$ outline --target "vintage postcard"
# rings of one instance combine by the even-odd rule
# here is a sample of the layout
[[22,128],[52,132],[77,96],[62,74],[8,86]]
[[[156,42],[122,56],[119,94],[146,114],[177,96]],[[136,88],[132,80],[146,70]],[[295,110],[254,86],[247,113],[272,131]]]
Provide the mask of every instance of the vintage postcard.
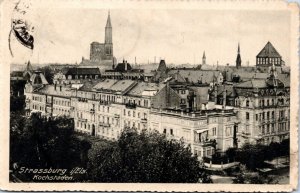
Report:
[[219,191],[234,192],[288,192],[298,189],[298,113],[299,63],[298,50],[299,8],[297,4],[280,0],[268,1],[184,1],[112,0],[108,1],[88,0],[5,0],[0,3],[1,46],[0,111],[1,130],[0,149],[0,189],[14,191],[106,191],[213,192]]

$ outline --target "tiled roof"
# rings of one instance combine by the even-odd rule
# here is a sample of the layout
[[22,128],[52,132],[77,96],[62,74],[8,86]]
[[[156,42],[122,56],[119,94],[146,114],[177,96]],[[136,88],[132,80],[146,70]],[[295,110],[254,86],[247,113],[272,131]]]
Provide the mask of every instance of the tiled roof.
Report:
[[278,74],[278,76],[277,76],[279,80],[283,83],[285,87],[290,87],[290,75],[288,74],[283,73],[285,74]]
[[49,84],[44,75],[40,72],[35,72],[35,74],[34,72],[30,78],[30,81],[35,84],[45,84],[43,85]]
[[148,83],[146,82],[138,82],[127,94],[127,95],[138,96],[144,96],[147,92],[156,93],[167,85],[164,84]]
[[96,80],[92,79],[88,80],[83,80],[85,81],[81,83],[84,84],[77,90],[86,91],[92,91],[93,87],[98,84],[101,80],[97,79]]
[[69,97],[71,96],[71,89],[70,87],[62,86],[61,87],[62,90],[60,92],[60,86],[57,85],[55,90],[55,86],[53,85],[45,85],[45,86],[37,91],[35,92],[40,93],[42,93],[43,94],[56,96]]
[[121,80],[108,79],[101,81],[93,87],[93,90],[99,91],[102,90],[108,91],[119,92],[123,93],[127,91],[128,91],[129,87],[130,88],[136,84],[136,82],[131,80]]
[[267,87],[266,80],[264,79],[251,79],[251,80],[237,84],[235,87],[240,88],[265,88]]
[[240,77],[243,80],[248,80],[253,78],[260,79],[265,79],[269,77],[269,73],[252,72],[246,72],[238,71],[240,72],[235,72],[231,75],[236,75]]
[[258,57],[281,57],[280,55],[274,47],[269,41],[265,46],[259,53],[257,56]]
[[[218,77],[220,73],[220,71],[208,70],[198,70],[194,69],[196,70],[179,70],[179,73],[182,78],[188,82],[192,83],[196,83],[200,81],[203,83],[209,83],[215,81],[216,77]],[[170,74],[174,74],[178,71],[176,70],[172,70],[168,73]]]

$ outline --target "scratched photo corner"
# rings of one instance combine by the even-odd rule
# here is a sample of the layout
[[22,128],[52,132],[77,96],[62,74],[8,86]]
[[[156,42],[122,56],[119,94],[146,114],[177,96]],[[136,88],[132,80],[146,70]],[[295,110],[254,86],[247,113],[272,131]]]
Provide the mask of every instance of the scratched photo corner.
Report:
[[[290,184],[290,111],[291,69],[291,59],[291,18],[289,9],[269,10],[244,10],[158,9],[82,8],[76,9],[65,7],[56,9],[50,1],[19,0],[12,2],[7,47],[12,61],[10,67],[9,156],[9,183],[45,182],[62,183],[177,183],[232,184]],[[41,1],[46,5],[40,6]]]

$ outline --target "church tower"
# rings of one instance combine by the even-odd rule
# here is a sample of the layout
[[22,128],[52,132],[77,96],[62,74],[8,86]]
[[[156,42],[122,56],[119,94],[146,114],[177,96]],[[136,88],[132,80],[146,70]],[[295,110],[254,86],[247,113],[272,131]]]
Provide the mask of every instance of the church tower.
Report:
[[108,16],[105,28],[105,53],[107,57],[107,59],[111,59],[111,58],[113,55],[113,51],[112,34],[112,28],[110,16],[110,12],[108,12]]
[[240,68],[241,66],[241,64],[242,60],[241,62],[240,50],[240,46],[238,43],[238,50],[236,62],[236,68]]
[[205,65],[206,64],[206,60],[205,51],[203,53],[202,61],[202,65]]

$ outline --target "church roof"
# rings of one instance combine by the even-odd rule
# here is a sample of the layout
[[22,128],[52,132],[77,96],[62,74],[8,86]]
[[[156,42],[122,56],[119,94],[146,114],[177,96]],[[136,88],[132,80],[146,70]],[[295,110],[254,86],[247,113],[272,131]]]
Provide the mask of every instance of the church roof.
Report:
[[281,57],[280,55],[274,47],[269,41],[265,46],[259,53],[257,56],[258,57]]

